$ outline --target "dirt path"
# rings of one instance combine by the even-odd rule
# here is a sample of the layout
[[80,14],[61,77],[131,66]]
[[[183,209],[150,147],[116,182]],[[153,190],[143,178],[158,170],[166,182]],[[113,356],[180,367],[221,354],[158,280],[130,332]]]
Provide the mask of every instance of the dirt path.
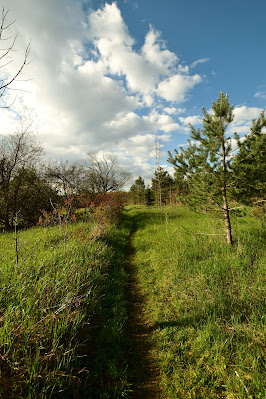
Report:
[[129,373],[132,377],[133,392],[131,396],[132,399],[157,399],[162,398],[162,393],[159,384],[159,370],[154,355],[154,347],[151,336],[152,334],[152,326],[148,319],[144,309],[145,299],[144,294],[138,281],[137,274],[137,270],[135,262],[135,249],[133,244],[133,240],[137,227],[134,220],[134,228],[127,249],[128,260],[126,270],[128,274],[129,278],[127,290],[128,310],[129,319],[126,326],[126,333],[130,344],[129,363]]

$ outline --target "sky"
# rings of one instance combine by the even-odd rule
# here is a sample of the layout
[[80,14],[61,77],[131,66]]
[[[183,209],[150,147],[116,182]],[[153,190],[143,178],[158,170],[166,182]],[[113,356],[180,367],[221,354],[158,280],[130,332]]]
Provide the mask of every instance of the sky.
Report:
[[23,53],[30,40],[30,64],[25,68],[5,100],[12,101],[16,89],[20,89],[12,109],[0,111],[0,134],[8,134],[15,129],[17,116],[25,107],[34,109],[38,123],[38,137],[43,144],[48,159],[76,161],[86,159],[86,152],[111,152],[117,155],[120,165],[132,173],[132,182],[140,175],[149,182],[155,170],[154,149],[156,136],[162,144],[160,164],[172,174],[174,169],[167,163],[167,152],[186,144],[190,134],[190,123],[197,128],[201,126],[202,106],[209,110],[221,91],[228,94],[230,103],[234,105],[234,120],[227,134],[237,131],[241,136],[249,132],[252,119],[258,117],[266,104],[266,75],[265,26],[266,0],[200,0],[125,0],[109,1],[85,0],[0,0],[0,5],[9,10],[8,21],[16,20],[7,34],[12,37],[17,33],[16,50],[13,54],[13,62],[0,68],[0,74],[14,74],[23,59]]

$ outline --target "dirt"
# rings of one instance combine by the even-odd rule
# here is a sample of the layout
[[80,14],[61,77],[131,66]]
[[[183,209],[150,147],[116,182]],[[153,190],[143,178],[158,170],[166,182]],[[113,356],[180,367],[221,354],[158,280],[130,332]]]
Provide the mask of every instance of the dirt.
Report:
[[152,331],[153,327],[147,316],[145,309],[145,295],[139,283],[137,275],[137,270],[135,262],[135,250],[133,241],[136,228],[135,224],[127,249],[128,260],[126,270],[129,277],[127,290],[128,310],[129,317],[126,327],[126,333],[130,345],[129,362],[129,368],[128,372],[131,377],[132,389],[131,399],[155,399],[162,398],[162,391],[159,384],[160,378],[160,374],[158,366],[156,362],[156,353],[154,348],[154,344],[152,340]]

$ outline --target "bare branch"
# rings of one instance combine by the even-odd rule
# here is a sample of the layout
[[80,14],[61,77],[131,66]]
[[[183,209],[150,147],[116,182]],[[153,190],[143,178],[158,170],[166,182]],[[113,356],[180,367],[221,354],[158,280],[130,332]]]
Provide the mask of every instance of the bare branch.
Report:
[[87,185],[87,190],[91,192],[98,193],[102,192],[117,191],[121,190],[131,176],[129,172],[122,170],[118,164],[117,158],[112,154],[106,154],[98,155],[94,153],[87,153],[87,159],[84,163],[85,172],[84,185]]
[[[22,92],[24,90],[20,89],[12,88],[11,86],[13,82],[18,80],[18,77],[22,72],[25,66],[29,64],[28,59],[30,48],[31,40],[27,46],[25,51],[23,60],[18,69],[14,74],[10,74],[4,79],[0,80],[0,99],[4,97],[6,90],[13,90]],[[4,68],[14,61],[14,60],[10,53],[16,52],[15,45],[18,37],[18,33],[14,36],[10,45],[5,49],[1,51],[5,51],[0,57],[0,62],[4,61],[0,66],[0,68]],[[4,6],[2,10],[2,15],[0,29],[0,40],[4,40],[6,41],[12,38],[12,36],[8,36],[7,38],[3,38],[3,32],[7,30],[11,26],[16,22],[14,20],[10,23],[6,23],[7,13],[8,15],[9,10],[5,11]],[[14,103],[15,99],[8,105],[1,105],[0,108],[10,108]]]

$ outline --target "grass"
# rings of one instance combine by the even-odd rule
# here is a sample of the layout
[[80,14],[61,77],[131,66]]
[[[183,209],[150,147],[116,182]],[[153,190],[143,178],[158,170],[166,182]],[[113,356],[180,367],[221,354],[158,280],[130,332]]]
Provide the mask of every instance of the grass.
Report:
[[126,255],[126,249],[132,227],[132,220],[122,214],[119,226],[109,229],[105,238],[108,247],[112,248],[112,255],[109,260],[110,264],[108,274],[103,288],[101,301],[98,307],[98,311],[94,320],[96,321],[93,331],[93,356],[89,359],[88,368],[93,371],[88,376],[88,381],[82,397],[87,398],[124,398],[129,397],[132,390],[130,378],[128,371],[128,344],[125,334],[125,324],[128,318],[127,311],[127,305],[126,290],[128,279],[125,269]]
[[137,228],[134,239],[138,277],[146,296],[146,311],[153,326],[153,338],[155,343],[165,398],[209,398],[254,398],[266,398],[265,382],[266,378],[265,365],[265,249],[263,232],[258,221],[247,211],[245,216],[233,218],[233,231],[237,231],[234,247],[229,247],[219,235],[208,236],[201,233],[215,233],[223,229],[221,220],[212,218],[207,214],[196,214],[183,207],[167,208],[162,211],[155,208],[127,208],[127,213],[136,220]]
[[255,219],[248,209],[233,220],[234,246],[230,248],[219,235],[211,235],[223,230],[223,220],[211,218],[209,214],[196,214],[184,207],[162,208],[138,206],[126,208],[121,217],[119,225],[90,222],[79,221],[69,224],[67,231],[62,227],[41,227],[20,231],[18,235],[18,263],[16,259],[14,233],[0,234],[1,253],[0,258],[0,397],[4,398],[130,398],[134,389],[130,366],[136,359],[125,334],[125,325],[129,316],[127,300],[128,277],[125,269],[127,248],[134,221],[136,227],[133,238],[138,279],[146,300],[145,307],[160,372],[160,381],[164,391],[163,398],[210,399],[214,398],[241,399],[265,399],[265,272],[264,237],[260,222]]
[[129,231],[127,227],[120,229],[111,223],[96,240],[92,239],[91,225],[81,221],[68,225],[67,238],[63,227],[41,227],[21,231],[18,236],[19,252],[19,260],[16,266],[14,233],[1,234],[0,281],[1,286],[0,301],[0,398],[72,398],[74,394],[78,397],[94,398],[107,398],[125,396],[129,389],[126,374],[126,362],[123,355],[123,326],[126,317],[123,300],[124,290],[123,258],[125,254],[125,247]]

